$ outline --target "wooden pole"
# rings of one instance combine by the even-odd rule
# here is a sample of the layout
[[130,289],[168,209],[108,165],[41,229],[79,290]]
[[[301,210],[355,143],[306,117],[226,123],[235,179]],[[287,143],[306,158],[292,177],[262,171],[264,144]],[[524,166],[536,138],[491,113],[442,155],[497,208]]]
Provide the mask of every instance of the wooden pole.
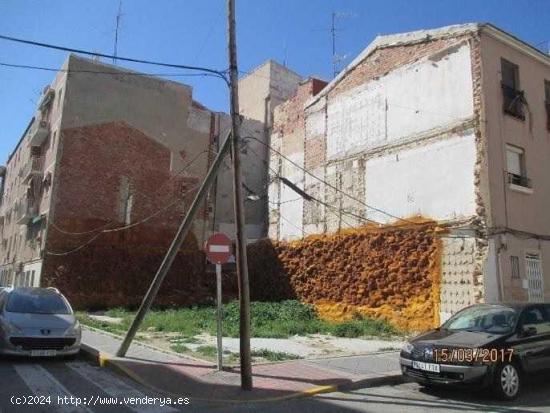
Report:
[[247,264],[244,204],[242,194],[242,181],[240,161],[240,127],[241,119],[239,113],[238,88],[238,73],[235,25],[235,0],[227,0],[229,72],[230,78],[230,108],[232,132],[232,148],[234,202],[236,237],[236,259],[239,290],[240,318],[240,355],[241,389],[246,390],[252,390],[252,376],[250,342],[250,300],[248,270]]

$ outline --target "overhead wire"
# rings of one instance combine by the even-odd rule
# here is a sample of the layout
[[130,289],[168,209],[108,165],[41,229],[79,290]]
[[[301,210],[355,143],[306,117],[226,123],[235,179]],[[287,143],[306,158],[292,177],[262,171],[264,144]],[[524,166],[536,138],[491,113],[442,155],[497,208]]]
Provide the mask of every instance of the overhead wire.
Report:
[[150,60],[118,56],[81,49],[41,42],[34,41],[0,34],[0,39],[13,42],[39,47],[52,49],[61,51],[77,53],[90,56],[101,57],[109,59],[116,59],[121,61],[166,67],[198,71],[212,74],[224,80],[229,87],[229,81],[226,75],[227,71],[222,71],[206,67],[171,63],[154,61]]
[[87,74],[119,76],[134,76],[141,77],[145,76],[154,77],[219,77],[210,73],[147,73],[112,71],[99,71],[79,69],[67,69],[21,64],[17,64],[2,62],[0,62],[0,66],[20,69],[39,70],[53,72],[58,72],[72,74],[81,74],[79,73]]
[[279,151],[268,144],[253,136],[248,136],[243,139],[253,139],[265,146],[274,152],[299,169],[303,171],[315,179],[338,192],[368,208],[375,211],[392,218],[405,222],[412,224],[417,224],[416,222],[405,219],[390,213],[381,209],[368,204],[361,200],[351,195],[337,187],[331,184],[325,180],[317,176],[311,172],[290,159]]
[[[327,203],[321,200],[302,190],[310,199],[305,200],[313,201],[318,203],[324,206],[331,212],[337,216],[339,220],[352,229],[353,225],[343,219],[341,215],[346,215],[362,221],[372,223],[381,224],[377,222],[353,213],[346,210],[342,208],[338,208],[334,207]],[[267,161],[262,160],[275,176],[279,179],[283,177],[269,165]],[[257,159],[262,159],[258,153],[251,148],[249,146],[247,149],[254,153],[257,157]],[[279,203],[269,201],[273,204],[279,205]],[[284,201],[280,204],[290,202],[292,201]],[[300,198],[295,199],[305,199],[305,198],[303,196]],[[264,195],[265,198],[267,196],[267,192]]]
[[[153,218],[176,204],[176,203],[181,202],[181,198],[179,198],[159,209],[153,213],[142,219],[134,223],[129,224],[122,226],[110,229],[104,229],[100,231],[88,240],[82,244],[70,250],[63,252],[54,252],[46,251],[46,254],[56,256],[63,256],[71,254],[80,250],[85,247],[89,245],[102,234],[123,231],[145,223]],[[199,187],[198,184],[181,195],[184,195],[193,191]]]
[[[160,192],[167,184],[173,180],[178,177],[190,167],[200,156],[209,151],[208,149],[200,152],[189,162],[183,167],[174,174],[165,182],[151,195],[147,195],[142,192],[136,193],[150,199]],[[81,232],[73,232],[62,229],[53,222],[50,223],[55,230],[66,235],[73,235],[77,236],[86,235],[100,231],[108,227],[112,223],[111,219],[110,221],[103,225],[99,227],[94,229]]]

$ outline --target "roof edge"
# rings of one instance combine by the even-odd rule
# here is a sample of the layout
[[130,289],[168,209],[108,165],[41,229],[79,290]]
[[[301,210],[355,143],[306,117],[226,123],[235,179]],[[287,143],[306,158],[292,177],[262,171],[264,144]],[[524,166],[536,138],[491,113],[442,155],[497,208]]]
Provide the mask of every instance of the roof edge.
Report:
[[434,29],[426,30],[420,30],[408,32],[378,36],[349,64],[333,79],[328,84],[328,85],[305,105],[306,108],[314,104],[331,90],[350,72],[354,69],[368,57],[377,50],[384,47],[413,44],[429,40],[455,36],[467,33],[471,33],[479,31],[483,24],[479,23],[466,23],[466,24],[446,26]]

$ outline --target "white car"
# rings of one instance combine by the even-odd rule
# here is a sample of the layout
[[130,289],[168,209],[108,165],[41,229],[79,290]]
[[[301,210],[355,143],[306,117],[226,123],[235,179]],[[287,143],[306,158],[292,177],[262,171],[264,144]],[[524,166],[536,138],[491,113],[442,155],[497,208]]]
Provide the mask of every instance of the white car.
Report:
[[0,291],[0,354],[39,357],[68,356],[75,355],[80,351],[81,335],[81,328],[67,299],[56,288],[19,287],[21,288],[10,288]]

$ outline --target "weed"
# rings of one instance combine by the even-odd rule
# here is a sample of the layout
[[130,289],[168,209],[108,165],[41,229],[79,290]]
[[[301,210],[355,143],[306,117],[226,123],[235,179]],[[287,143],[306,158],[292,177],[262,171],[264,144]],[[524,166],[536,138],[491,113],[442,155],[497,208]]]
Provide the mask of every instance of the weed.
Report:
[[267,360],[272,361],[280,361],[298,359],[303,358],[294,354],[283,352],[272,351],[267,349],[260,349],[251,351],[251,357],[260,357]]

